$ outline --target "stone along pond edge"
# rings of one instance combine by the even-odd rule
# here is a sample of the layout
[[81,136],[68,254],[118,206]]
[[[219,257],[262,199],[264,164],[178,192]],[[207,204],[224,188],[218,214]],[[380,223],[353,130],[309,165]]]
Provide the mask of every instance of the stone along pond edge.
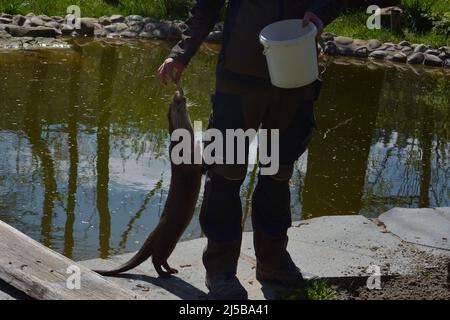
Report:
[[[25,15],[13,15],[2,13],[0,17],[0,49],[23,49],[41,47],[70,47],[60,36],[108,38],[163,40],[174,41],[180,40],[182,32],[186,27],[185,23],[179,20],[169,21],[135,15],[126,16],[119,15],[105,16],[98,18],[92,18],[86,17],[80,18],[79,25],[75,27],[63,17],[57,16],[36,15],[32,13]],[[450,68],[450,47],[444,46],[437,48],[424,44],[414,44],[407,41],[401,41],[400,43],[382,42],[376,39],[368,40],[353,39],[349,37],[338,36],[329,32],[325,32],[319,41],[322,51],[326,54],[334,56],[345,56],[417,65]],[[223,22],[218,22],[205,40],[210,43],[222,43]]]

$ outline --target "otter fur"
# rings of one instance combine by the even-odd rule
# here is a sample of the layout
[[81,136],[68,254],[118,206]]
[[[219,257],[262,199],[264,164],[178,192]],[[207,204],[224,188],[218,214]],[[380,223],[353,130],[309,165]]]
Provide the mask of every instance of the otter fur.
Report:
[[[198,152],[198,148],[196,148],[194,138],[194,131],[187,110],[187,100],[182,90],[178,88],[173,97],[168,111],[169,131],[171,135],[177,129],[185,129],[191,134],[191,163],[175,165],[171,158],[171,178],[168,196],[165,205],[160,221],[154,230],[148,237],[141,248],[128,262],[116,269],[109,271],[104,271],[96,270],[95,272],[105,276],[114,276],[132,269],[136,267],[151,257],[153,265],[160,277],[167,277],[179,271],[170,267],[167,261],[169,257],[175,248],[177,243],[193,217],[200,190],[202,173],[201,165],[194,163],[194,152]],[[171,140],[169,151],[170,153],[176,143]]]

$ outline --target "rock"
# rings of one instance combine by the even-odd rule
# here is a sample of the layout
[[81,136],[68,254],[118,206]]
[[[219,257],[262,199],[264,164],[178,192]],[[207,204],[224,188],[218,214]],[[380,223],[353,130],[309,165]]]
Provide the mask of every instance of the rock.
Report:
[[11,35],[7,32],[4,30],[0,30],[0,39],[7,39],[11,38]]
[[94,25],[94,24],[98,23],[98,19],[90,17],[82,17],[84,18],[80,18],[80,22],[85,22],[85,23]]
[[148,32],[144,31],[140,33],[139,36],[140,37],[144,39],[153,39],[153,36],[151,32]]
[[335,38],[334,41],[338,46],[347,46],[353,43],[355,41],[351,38],[349,37],[345,37],[339,36]]
[[438,49],[438,50],[442,52],[448,52],[446,53],[450,54],[450,47],[443,46]]
[[113,32],[115,33],[111,33],[107,34],[107,38],[119,38],[120,36],[120,34]]
[[35,16],[30,19],[32,27],[33,26],[44,26],[45,22],[45,21],[40,18],[41,17]]
[[401,51],[406,54],[408,55],[413,52],[413,48],[409,47],[410,46],[406,46],[404,47],[403,47]]
[[[213,31],[219,31],[223,32],[224,22],[222,21],[223,22],[219,22],[215,24]],[[184,22],[180,22],[183,24],[184,24]],[[331,35],[333,34],[329,33],[327,33]],[[333,37],[334,39],[334,34]]]
[[58,22],[52,21],[48,22],[47,22],[43,25],[46,27],[48,27],[56,29],[60,29],[61,27],[61,26]]
[[125,17],[121,15],[113,15],[110,17],[111,23],[121,23],[125,22]]
[[335,41],[329,41],[327,42],[326,42],[323,49],[324,53],[332,55],[336,55],[338,52],[338,50],[337,45],[333,42]]
[[400,46],[405,47],[409,47],[411,44],[407,41],[403,40],[405,41],[401,41],[399,44]]
[[139,22],[143,22],[143,17],[139,15],[130,15],[125,18],[125,21],[130,22],[135,21]]
[[157,29],[158,25],[158,23],[152,22],[145,24],[144,30],[145,32],[150,33],[156,29]]
[[420,44],[416,46],[414,50],[414,53],[423,53],[429,48],[424,44]]
[[444,62],[444,64],[443,64],[445,68],[450,68],[450,59],[446,59]]
[[117,24],[110,24],[112,25],[108,25],[104,27],[104,30],[108,33],[115,33],[117,29]]
[[425,54],[424,64],[428,66],[431,66],[440,67],[443,65],[443,61],[438,57],[434,55],[429,54]]
[[80,25],[80,29],[76,30],[77,34],[81,35],[82,36],[94,36],[95,26],[95,24],[91,21],[93,20],[82,20],[85,18],[82,18]]
[[356,48],[359,47],[364,46],[368,46],[368,42],[367,40],[355,39],[353,43],[352,42],[352,47]]
[[2,18],[11,19],[13,18],[13,15],[5,13],[3,13],[0,15]]
[[73,26],[68,24],[64,24],[61,29],[61,31],[62,35],[68,36],[73,34],[72,33],[76,30],[75,29]]
[[111,25],[111,21],[109,17],[105,16],[101,17],[100,17],[98,21],[98,23],[99,23],[104,26],[106,26]]
[[15,15],[12,20],[14,25],[22,26],[25,22],[27,19],[22,15]]
[[384,59],[388,56],[388,52],[380,50],[376,50],[369,54],[369,57],[376,59],[380,59],[380,60]]
[[135,32],[133,32],[129,30],[127,30],[121,33],[120,34],[121,37],[126,38],[135,38],[139,35]]
[[402,53],[397,53],[393,55],[393,59],[392,60],[396,62],[405,63],[406,63],[407,59],[407,58],[406,54]]
[[370,51],[368,47],[366,46],[361,46],[357,48],[356,48],[354,52],[355,55],[359,57],[367,57],[369,55]]
[[210,32],[207,38],[207,41],[210,42],[215,43],[219,43],[221,42],[223,37],[223,33],[220,31],[213,31],[211,32]]
[[107,36],[107,32],[103,29],[95,29],[94,32],[94,36],[97,37],[105,37]]
[[324,32],[321,36],[321,38],[323,42],[334,41],[335,35],[329,32]]
[[120,33],[121,32],[126,31],[124,30],[128,30],[128,25],[124,23],[115,23],[117,24],[112,24],[116,26],[116,32]]
[[445,60],[446,58],[450,58],[450,54],[449,54],[445,52],[441,52],[439,55],[439,57],[441,60]]
[[433,55],[435,56],[439,56],[439,55],[441,52],[439,50],[435,49],[427,49],[429,50],[425,51],[425,54]]
[[141,21],[132,21],[130,25],[129,23],[129,30],[138,34],[139,33],[142,31],[145,26],[145,24]]
[[36,17],[38,17],[38,18],[45,22],[49,22],[53,20],[53,19],[49,17],[46,15],[40,15]]
[[339,55],[344,56],[353,56],[354,54],[354,49],[353,51],[352,47],[346,46],[338,46],[338,51]]
[[153,39],[163,40],[167,39],[168,33],[169,32],[165,29],[163,28],[159,28],[153,31],[152,32]]
[[153,17],[145,17],[143,20],[144,24],[152,23],[156,23],[160,21],[159,20]]
[[177,40],[181,39],[182,32],[177,23],[172,23],[169,28],[168,34],[167,37],[168,40]]
[[31,12],[26,15],[24,16],[28,19],[30,19],[35,16],[35,14]]
[[3,17],[0,17],[0,24],[11,24],[13,22],[12,19],[7,18]]
[[372,39],[368,41],[369,48],[372,50],[374,50],[378,48],[382,45],[381,41],[374,39]]
[[420,52],[418,52],[411,54],[407,59],[407,63],[412,64],[422,64],[424,60],[425,56],[424,54]]
[[52,38],[57,37],[58,33],[55,29],[47,27],[23,27],[11,25],[8,25],[5,29],[8,33],[15,37],[41,37]]

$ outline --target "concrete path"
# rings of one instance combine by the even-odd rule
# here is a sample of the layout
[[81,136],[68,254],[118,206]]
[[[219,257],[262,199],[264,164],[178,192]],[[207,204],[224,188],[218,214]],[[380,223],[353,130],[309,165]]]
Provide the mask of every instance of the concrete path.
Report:
[[[289,231],[289,250],[295,262],[309,277],[314,276],[333,280],[358,278],[369,275],[365,272],[370,265],[380,266],[383,275],[392,275],[411,274],[428,267],[430,262],[427,258],[428,253],[450,255],[450,249],[444,239],[446,235],[450,236],[449,208],[437,209],[394,209],[382,215],[379,220],[372,221],[360,216],[348,216],[322,217],[295,223]],[[110,278],[114,282],[124,288],[139,292],[145,299],[205,299],[204,270],[201,261],[201,254],[206,242],[205,238],[179,243],[170,259],[170,264],[181,272],[171,279],[159,279],[150,262],[146,262],[134,270],[117,278]],[[245,233],[239,262],[238,275],[249,292],[250,299],[274,299],[283,297],[280,288],[260,284],[255,278],[255,259],[252,241],[252,233]],[[87,268],[106,269],[116,267],[129,259],[133,254],[125,254],[106,260],[97,259],[81,262]],[[425,254],[422,250],[430,245],[434,247]]]
[[[342,216],[324,217],[298,222],[289,230],[289,250],[296,264],[310,277],[314,276],[332,281],[363,280],[369,275],[365,272],[369,266],[376,265],[380,267],[383,275],[398,275],[411,274],[430,267],[436,259],[428,259],[437,255],[450,256],[450,247],[448,238],[450,234],[450,208],[422,209],[405,209],[395,208],[381,215],[378,219],[370,220],[360,216]],[[204,270],[201,260],[201,255],[206,242],[205,238],[179,243],[169,261],[173,267],[179,269],[179,274],[169,279],[159,279],[150,261],[146,262],[137,268],[116,278],[107,278],[113,283],[125,290],[129,290],[144,299],[205,299]],[[242,282],[249,292],[250,299],[276,299],[283,298],[283,291],[277,287],[259,283],[254,276],[256,263],[252,241],[252,233],[244,233],[242,251],[239,262],[238,275]],[[96,269],[108,269],[113,268],[127,261],[134,254],[124,254],[105,260],[97,259],[79,262],[84,267]],[[16,293],[0,282],[0,300],[21,299]]]
[[450,207],[445,208],[427,209],[409,209],[395,208],[381,215],[378,219],[385,224],[388,231],[396,235],[404,241],[415,244],[419,248],[423,250],[429,250],[450,256]]

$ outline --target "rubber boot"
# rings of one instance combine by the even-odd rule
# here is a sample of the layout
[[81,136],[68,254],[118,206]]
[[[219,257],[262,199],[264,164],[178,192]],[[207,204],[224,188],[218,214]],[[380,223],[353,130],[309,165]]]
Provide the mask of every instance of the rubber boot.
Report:
[[256,276],[259,281],[273,282],[278,282],[287,288],[302,288],[306,285],[301,272],[295,265],[287,251],[287,246],[288,242],[287,231],[291,224],[290,197],[289,182],[287,179],[283,180],[276,180],[266,176],[260,176],[252,198],[252,222],[254,234],[254,245],[257,261]]
[[306,287],[306,282],[300,270],[293,261],[287,250],[288,239],[287,235],[277,236],[270,236],[259,228],[254,229],[254,244],[257,261],[256,272],[256,277],[258,281],[265,282],[276,282],[289,289],[302,289]]
[[243,180],[229,180],[211,171],[208,171],[205,187],[204,197],[200,214],[200,222],[203,230],[208,240],[207,245],[203,254],[203,262],[206,269],[206,285],[209,290],[208,298],[218,300],[242,300],[247,299],[247,292],[236,277],[237,267],[240,252],[242,237],[242,229],[241,225],[242,217],[242,208],[239,193],[241,184]]
[[238,260],[239,259],[241,244],[241,239],[229,242],[215,242],[209,239],[203,254],[203,262],[206,269],[206,286],[209,290],[208,299],[215,300],[247,300],[249,295],[236,276]]

